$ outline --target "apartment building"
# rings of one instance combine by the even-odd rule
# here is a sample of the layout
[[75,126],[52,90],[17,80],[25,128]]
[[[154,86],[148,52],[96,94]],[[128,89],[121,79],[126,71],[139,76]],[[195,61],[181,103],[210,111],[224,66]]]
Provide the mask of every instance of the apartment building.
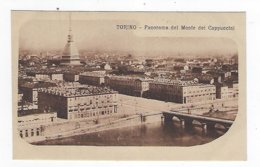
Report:
[[57,112],[57,117],[60,118],[72,120],[76,119],[89,118],[96,118],[113,114],[118,113],[117,109],[118,93],[109,89],[105,88],[91,86],[81,85],[76,86],[66,87],[57,87],[43,88],[39,90],[39,105],[38,103],[39,110],[42,110],[44,112]]
[[110,75],[112,76],[106,76],[105,79],[105,85],[112,89],[120,92],[120,93],[129,95],[138,96],[142,97],[145,92],[149,90],[149,82],[152,80],[137,77],[121,76],[116,76]]
[[149,84],[149,97],[154,98],[160,100],[175,102],[180,103],[192,103],[196,102],[205,101],[215,100],[216,96],[216,89],[214,85],[197,83],[198,82],[192,81],[184,81],[176,80],[163,79],[159,80],[155,80]]

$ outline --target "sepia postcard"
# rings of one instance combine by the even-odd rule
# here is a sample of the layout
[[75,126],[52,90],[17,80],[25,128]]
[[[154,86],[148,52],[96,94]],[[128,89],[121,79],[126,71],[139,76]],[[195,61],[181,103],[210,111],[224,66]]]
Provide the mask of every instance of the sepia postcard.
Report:
[[13,73],[12,77],[13,85],[13,159],[112,160],[246,160],[246,86],[245,23],[245,13],[241,12],[109,12],[43,11],[12,11],[12,64]]

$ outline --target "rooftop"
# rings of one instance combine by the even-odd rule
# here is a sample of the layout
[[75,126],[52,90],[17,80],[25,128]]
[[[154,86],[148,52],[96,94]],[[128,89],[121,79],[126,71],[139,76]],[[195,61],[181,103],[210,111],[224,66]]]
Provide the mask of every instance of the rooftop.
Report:
[[84,72],[79,75],[83,76],[87,76],[100,77],[105,77],[105,74],[98,72]]
[[133,80],[148,81],[152,81],[152,79],[139,77],[133,76],[124,76],[112,75],[108,75],[110,76],[106,76],[112,79],[119,80]]
[[159,84],[169,85],[182,86],[182,87],[189,86],[205,86],[206,84],[199,83],[193,80],[186,81],[178,80],[165,79],[161,78],[159,78],[155,79],[152,83]]
[[55,87],[43,88],[39,89],[39,92],[42,92],[59,96],[68,97],[89,96],[92,95],[112,94],[117,93],[117,92],[107,88],[104,88],[92,86],[83,85],[80,85],[72,87],[67,86],[61,87]]
[[26,82],[22,84],[21,87],[30,88],[39,88],[52,87],[57,85],[55,83],[45,82],[35,82],[37,83],[33,82]]
[[29,75],[44,74],[48,75],[55,74],[63,74],[63,72],[59,70],[54,70],[48,69],[44,70],[46,69],[41,69],[39,70],[31,71],[27,71],[26,74]]

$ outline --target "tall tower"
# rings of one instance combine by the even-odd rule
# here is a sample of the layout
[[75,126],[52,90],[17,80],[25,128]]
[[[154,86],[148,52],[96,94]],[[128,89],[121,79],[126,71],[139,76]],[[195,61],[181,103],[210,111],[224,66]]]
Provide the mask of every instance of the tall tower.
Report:
[[81,65],[80,62],[79,54],[77,48],[73,39],[71,24],[71,16],[69,13],[69,30],[68,39],[63,52],[62,58],[61,65],[70,65],[72,66],[77,65]]

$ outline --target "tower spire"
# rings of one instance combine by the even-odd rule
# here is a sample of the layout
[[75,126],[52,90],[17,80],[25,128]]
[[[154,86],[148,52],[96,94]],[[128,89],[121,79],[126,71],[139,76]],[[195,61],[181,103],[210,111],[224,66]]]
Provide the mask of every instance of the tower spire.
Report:
[[72,31],[71,26],[71,13],[69,13],[69,32],[71,32]]
[[80,60],[79,54],[76,46],[74,41],[73,40],[72,29],[71,18],[71,14],[69,11],[68,15],[69,13],[69,24],[68,26],[69,30],[67,44],[66,44],[64,49],[62,58],[61,65],[81,65]]
[[72,32],[71,21],[71,13],[69,13],[69,31],[68,38],[68,42],[72,42],[73,40]]

